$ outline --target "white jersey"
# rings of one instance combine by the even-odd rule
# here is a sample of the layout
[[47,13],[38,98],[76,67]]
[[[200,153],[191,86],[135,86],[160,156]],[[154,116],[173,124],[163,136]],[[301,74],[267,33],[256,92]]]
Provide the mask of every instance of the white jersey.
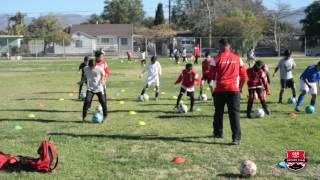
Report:
[[146,59],[146,52],[141,52],[141,59],[144,60]]
[[185,49],[183,49],[182,53],[182,57],[186,57],[187,55],[187,50]]
[[279,68],[280,72],[280,78],[283,79],[291,79],[293,78],[293,74],[292,71],[295,67],[296,65],[294,60],[292,59],[294,58],[288,58],[290,59],[285,60],[287,59],[281,59],[279,62],[277,67]]
[[152,85],[159,86],[160,84],[159,78],[162,73],[162,71],[160,63],[157,60],[154,64],[150,63],[148,63],[145,67],[142,72],[142,74],[146,72],[147,70],[147,81],[148,85]]
[[92,69],[88,66],[87,65],[84,69],[84,74],[86,78],[87,82],[88,90],[95,93],[101,92],[104,93],[104,87],[103,89],[102,79],[104,78],[105,74],[104,70],[101,67],[97,66],[96,67]]

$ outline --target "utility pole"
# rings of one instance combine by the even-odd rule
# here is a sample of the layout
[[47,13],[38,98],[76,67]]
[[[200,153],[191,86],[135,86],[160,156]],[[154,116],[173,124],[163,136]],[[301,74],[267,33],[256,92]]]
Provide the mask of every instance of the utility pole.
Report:
[[168,11],[169,17],[169,26],[171,23],[171,0],[169,0],[169,13]]

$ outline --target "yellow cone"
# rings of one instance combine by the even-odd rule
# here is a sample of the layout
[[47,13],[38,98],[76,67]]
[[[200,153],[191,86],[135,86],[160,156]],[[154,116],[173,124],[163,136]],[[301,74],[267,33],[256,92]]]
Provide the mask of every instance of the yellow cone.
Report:
[[33,114],[28,114],[28,118],[34,118],[37,117]]
[[145,126],[147,124],[143,121],[139,121],[139,123],[138,124],[142,126]]
[[129,114],[131,115],[135,115],[138,114],[134,111],[129,111]]
[[124,101],[120,101],[120,102],[118,103],[122,105],[126,103]]

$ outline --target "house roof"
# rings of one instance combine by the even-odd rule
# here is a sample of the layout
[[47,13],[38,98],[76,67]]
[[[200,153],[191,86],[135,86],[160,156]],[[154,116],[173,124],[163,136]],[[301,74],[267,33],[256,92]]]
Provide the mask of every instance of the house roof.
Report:
[[82,32],[92,36],[112,35],[129,36],[133,35],[133,25],[131,24],[82,24],[78,25],[73,25],[71,28],[71,33],[80,32]]

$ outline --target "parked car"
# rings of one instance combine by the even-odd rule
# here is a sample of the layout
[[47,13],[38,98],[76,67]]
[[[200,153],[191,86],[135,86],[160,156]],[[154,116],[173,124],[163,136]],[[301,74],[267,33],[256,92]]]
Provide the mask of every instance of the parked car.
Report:
[[205,57],[206,52],[210,52],[210,54],[212,57],[218,54],[219,52],[219,51],[212,48],[202,48],[201,51],[201,57]]
[[255,49],[255,53],[256,57],[274,57],[278,56],[278,52],[273,48],[267,47],[260,47]]

